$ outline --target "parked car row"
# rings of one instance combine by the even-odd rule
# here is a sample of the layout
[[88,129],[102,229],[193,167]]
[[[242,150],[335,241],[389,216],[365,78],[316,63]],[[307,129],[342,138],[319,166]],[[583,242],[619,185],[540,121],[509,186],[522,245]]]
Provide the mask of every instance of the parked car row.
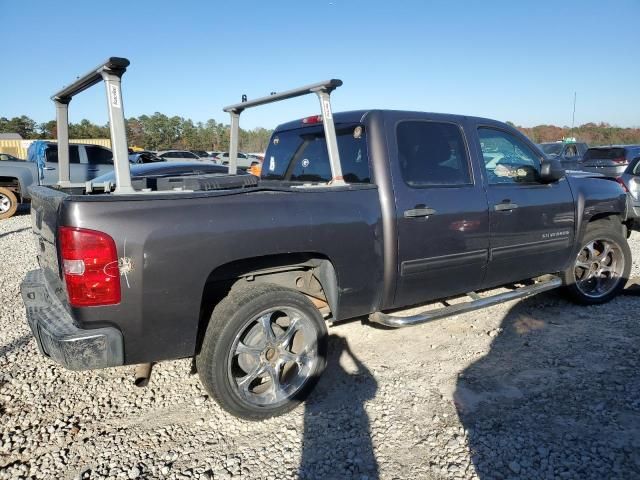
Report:
[[616,178],[623,174],[635,158],[640,157],[640,145],[620,145],[598,146],[589,147],[586,143],[576,141],[573,139],[555,142],[545,142],[538,145],[547,157],[559,160],[564,168],[568,170],[579,170],[601,174],[608,177]]
[[[29,187],[40,185],[54,185],[58,180],[58,147],[56,142],[40,141],[32,143],[30,159],[25,161],[7,153],[0,153],[0,215],[0,219],[9,218],[15,214],[20,204],[27,203],[31,200]],[[158,175],[163,172],[169,175],[184,175],[227,172],[228,153],[224,162],[203,151],[168,150],[157,152],[145,150],[137,150],[129,149],[129,161],[133,164],[157,164],[157,168],[149,170],[140,170],[145,176]],[[113,154],[109,148],[91,144],[71,144],[69,148],[70,178],[71,183],[83,183],[90,180],[98,182],[109,182],[113,176]],[[239,154],[239,169],[246,170],[255,163],[244,154]],[[259,171],[249,172],[259,177]],[[132,168],[132,175],[139,170]]]
[[[147,163],[161,161],[181,162],[188,161],[199,161],[212,162],[219,165],[229,165],[229,152],[220,152],[214,151],[210,152],[202,150],[178,150],[172,149],[170,150],[164,150],[156,152],[151,151],[135,152],[130,152],[130,160],[134,163]],[[256,153],[247,154],[239,152],[237,156],[237,163],[238,167],[244,170],[261,165],[264,156]]]

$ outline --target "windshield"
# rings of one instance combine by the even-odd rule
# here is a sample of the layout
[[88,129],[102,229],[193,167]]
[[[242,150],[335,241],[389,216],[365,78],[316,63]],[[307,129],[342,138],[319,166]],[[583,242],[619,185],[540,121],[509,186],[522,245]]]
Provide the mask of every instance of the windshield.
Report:
[[[324,133],[322,126],[314,126],[285,131],[276,132],[272,137],[266,152],[262,170],[262,179],[306,182],[330,182],[332,177]],[[343,176],[346,183],[370,183],[370,175],[364,128],[359,124],[349,126],[336,126],[336,130]]]
[[552,144],[541,144],[539,145],[542,150],[546,155],[557,156],[562,152],[563,144],[560,144],[554,143]]

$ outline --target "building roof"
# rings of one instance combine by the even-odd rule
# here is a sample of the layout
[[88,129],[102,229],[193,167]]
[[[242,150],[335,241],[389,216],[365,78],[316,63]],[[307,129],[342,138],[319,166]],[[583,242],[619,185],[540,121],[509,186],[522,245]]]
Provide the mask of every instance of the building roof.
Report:
[[0,140],[22,140],[22,138],[20,134],[16,133],[0,133]]

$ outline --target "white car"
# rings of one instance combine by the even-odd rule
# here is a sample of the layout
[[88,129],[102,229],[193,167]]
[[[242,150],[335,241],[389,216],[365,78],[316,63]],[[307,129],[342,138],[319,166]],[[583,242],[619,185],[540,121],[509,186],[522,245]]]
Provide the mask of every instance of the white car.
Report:
[[166,150],[157,152],[157,156],[164,161],[182,161],[180,162],[189,161],[207,161],[207,159],[201,159],[200,157],[189,151],[179,150]]
[[[252,158],[246,154],[239,152],[237,158],[237,166],[240,168],[247,169],[252,166],[257,165],[261,163],[258,159]],[[229,152],[224,152],[216,157],[217,163],[224,165],[229,165]]]

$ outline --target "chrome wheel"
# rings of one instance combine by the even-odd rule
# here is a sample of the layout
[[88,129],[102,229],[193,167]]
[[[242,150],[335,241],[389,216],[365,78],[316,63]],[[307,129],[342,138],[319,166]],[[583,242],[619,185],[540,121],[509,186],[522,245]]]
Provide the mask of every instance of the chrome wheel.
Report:
[[625,258],[619,245],[613,241],[601,239],[597,239],[589,242],[582,248],[577,257],[574,268],[575,285],[583,295],[592,298],[604,297],[614,290],[622,279],[625,267]]
[[229,380],[239,396],[251,405],[263,407],[277,407],[292,399],[302,388],[311,377],[318,362],[318,333],[312,320],[301,311],[292,307],[278,307],[264,311],[247,322],[240,330],[233,342],[227,368]]
[[0,214],[5,213],[9,211],[11,207],[11,200],[5,195],[1,193],[0,194]]

